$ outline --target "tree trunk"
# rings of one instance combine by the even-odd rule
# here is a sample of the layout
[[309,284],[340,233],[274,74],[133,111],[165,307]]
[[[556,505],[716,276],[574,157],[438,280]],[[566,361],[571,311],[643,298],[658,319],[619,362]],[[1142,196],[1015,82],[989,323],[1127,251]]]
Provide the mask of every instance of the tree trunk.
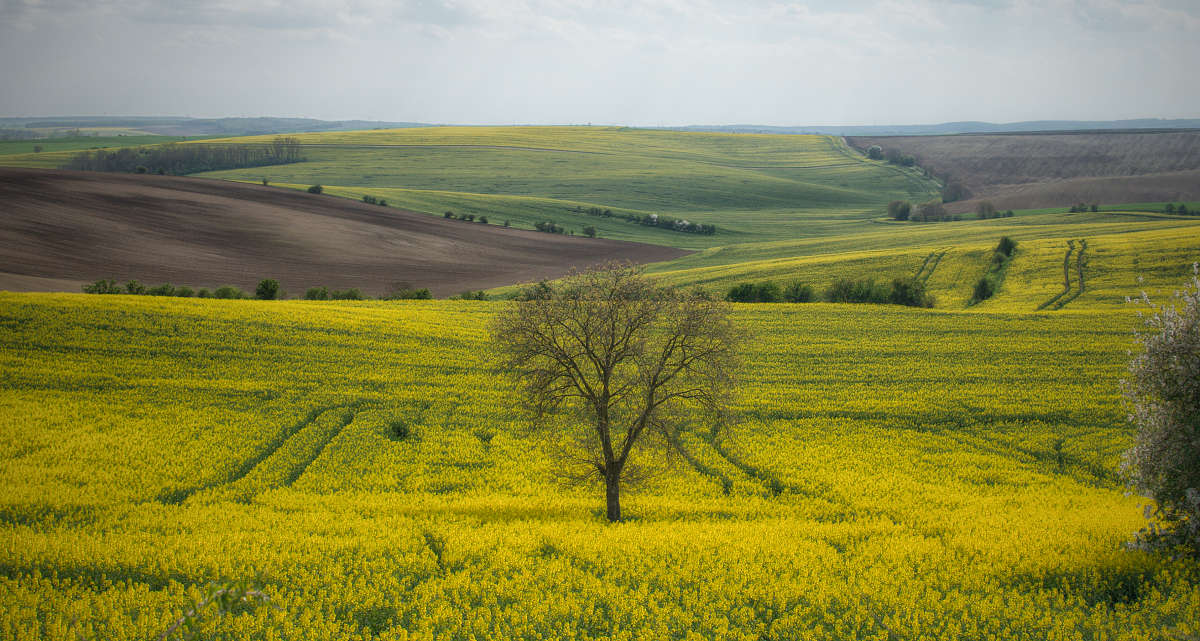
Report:
[[621,520],[620,501],[619,473],[607,473],[605,476],[607,508],[607,517],[610,522],[617,522]]

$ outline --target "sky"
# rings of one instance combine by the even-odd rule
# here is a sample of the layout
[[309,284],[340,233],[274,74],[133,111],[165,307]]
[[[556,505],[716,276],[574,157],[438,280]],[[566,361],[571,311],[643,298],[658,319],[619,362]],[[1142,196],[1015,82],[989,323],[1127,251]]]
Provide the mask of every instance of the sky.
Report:
[[789,126],[922,124],[957,121],[1093,120],[1200,117],[1200,0],[852,0],[800,2],[757,0],[648,0],[637,2],[590,0],[0,0],[0,116],[85,115],[268,116],[474,124],[619,124],[637,126],[752,124]]

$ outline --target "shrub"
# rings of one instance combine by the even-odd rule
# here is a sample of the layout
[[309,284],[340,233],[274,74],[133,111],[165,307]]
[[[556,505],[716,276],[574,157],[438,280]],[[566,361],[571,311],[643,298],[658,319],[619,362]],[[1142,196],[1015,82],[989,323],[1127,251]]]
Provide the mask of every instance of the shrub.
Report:
[[122,289],[115,280],[101,279],[82,287],[83,293],[98,294],[118,294],[122,292]]
[[994,205],[989,201],[982,201],[977,204],[976,209],[977,218],[982,219],[988,219],[997,217],[997,211]]
[[507,228],[511,226],[510,222],[511,221],[506,219],[503,223],[503,226]]
[[1133,545],[1142,548],[1174,548],[1200,556],[1200,411],[1200,265],[1193,264],[1193,277],[1183,290],[1175,294],[1179,306],[1156,305],[1143,293],[1141,300],[1153,310],[1144,320],[1143,330],[1134,335],[1141,348],[1129,364],[1129,379],[1122,381],[1124,399],[1129,412],[1128,418],[1137,428],[1133,447],[1123,456],[1122,467],[1131,485],[1141,494],[1154,500],[1154,507],[1147,506],[1146,515],[1150,522],[1138,535]]
[[1177,209],[1177,213],[1186,215],[1189,214],[1189,210],[1185,203],[1181,203]]
[[200,288],[197,292],[197,298],[211,298],[212,294],[209,289],[205,288]]
[[380,199],[377,204],[382,207],[386,207],[389,205],[388,204],[386,199]]
[[456,215],[451,211],[445,211],[443,215],[445,219],[455,219]]
[[235,286],[229,285],[225,285],[216,289],[213,293],[213,298],[224,299],[241,299],[246,297],[245,293]]
[[726,296],[726,300],[733,302],[755,303],[753,302],[768,303],[779,302],[783,297],[778,285],[772,282],[762,283],[742,283],[731,288]]
[[538,231],[549,233],[564,233],[565,229],[552,221],[537,222],[534,227]]
[[488,224],[489,220],[487,216],[485,215],[481,215],[478,219],[478,223]]
[[362,195],[362,201],[367,204],[377,204],[377,200],[374,196],[366,195]]
[[307,192],[311,194],[323,194],[323,187],[319,184],[308,187]]
[[431,291],[427,288],[414,289],[405,287],[393,290],[389,295],[384,298],[387,300],[427,300],[432,299]]
[[469,222],[473,222],[476,218],[474,214],[464,214],[460,216],[460,219]]
[[143,284],[136,280],[129,280],[124,287],[127,294],[142,295],[147,294],[147,288]]
[[263,186],[267,186],[270,184],[269,183],[268,179],[264,177],[264,178],[261,179],[261,183]]
[[883,151],[881,147],[877,145],[874,145],[868,148],[867,153],[868,158],[874,160],[882,160],[884,156]]
[[978,280],[973,290],[972,302],[979,302],[987,299],[994,295],[996,287],[993,279],[988,276],[984,276]]
[[916,307],[933,307],[934,302],[932,297],[928,294],[924,283],[910,277],[911,278],[897,278],[893,280],[888,302],[892,304]]
[[907,221],[910,217],[912,206],[908,201],[895,200],[890,202],[887,209],[889,217],[899,221]]
[[323,287],[314,287],[307,289],[304,296],[305,300],[330,300],[330,293],[327,288],[322,286]]
[[335,300],[364,300],[365,298],[361,291],[356,288],[350,288],[345,290],[333,290],[330,294],[330,299]]
[[1010,209],[1006,211],[1005,210],[1004,217],[1013,217],[1014,215],[1014,211]]
[[390,437],[396,440],[407,440],[412,434],[408,424],[401,420],[394,420],[389,424],[388,431]]
[[147,294],[154,296],[175,296],[175,287],[169,283],[166,283],[155,287],[147,289]]
[[278,281],[274,279],[263,279],[257,284],[255,292],[255,298],[261,300],[274,300],[280,297],[280,287]]
[[790,283],[784,290],[783,298],[786,302],[795,303],[804,303],[811,302],[814,297],[813,288],[807,284],[798,281]]
[[885,303],[889,300],[890,292],[887,287],[877,283],[872,279],[868,279],[856,281],[843,278],[835,281],[825,292],[825,297],[829,302],[842,303]]
[[1175,211],[1175,207],[1173,203],[1167,203],[1164,209],[1165,214],[1166,213],[1174,213]]
[[477,300],[484,301],[489,300],[490,297],[482,290],[474,291],[467,290],[452,298],[459,300]]
[[1007,258],[1012,256],[1015,251],[1017,244],[1018,243],[1009,237],[1006,236],[1001,238],[996,248],[996,252],[1003,255]]
[[195,293],[193,289],[187,286],[181,286],[176,288],[174,294],[177,297],[191,297],[195,295]]

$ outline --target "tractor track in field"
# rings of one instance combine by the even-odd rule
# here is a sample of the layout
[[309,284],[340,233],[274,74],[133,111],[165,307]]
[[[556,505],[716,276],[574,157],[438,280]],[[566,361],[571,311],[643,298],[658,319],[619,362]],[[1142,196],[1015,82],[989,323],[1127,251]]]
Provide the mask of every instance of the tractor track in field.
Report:
[[939,265],[944,256],[950,250],[945,249],[932,252],[925,258],[914,277],[915,280],[923,285],[927,284],[928,280]]
[[320,447],[316,448],[316,453],[298,465],[286,476],[287,480],[281,486],[289,486],[294,483],[337,435],[353,421],[359,409],[366,401],[348,402],[318,407],[311,410],[300,420],[286,429],[259,453],[243,461],[232,474],[224,480],[160,494],[156,501],[167,504],[180,504],[198,493],[222,487],[231,486],[248,477],[257,469],[287,445],[291,439],[329,412],[345,410],[346,414],[329,437],[322,440]]
[[1036,309],[1040,311],[1053,304],[1070,292],[1070,261],[1075,248],[1074,240],[1067,240],[1068,248],[1063,260],[1064,280],[1064,287],[1062,291],[1039,305]]
[[1085,259],[1085,253],[1088,246],[1086,239],[1079,239],[1080,246],[1079,250],[1076,254],[1076,265],[1078,285],[1074,293],[1059,301],[1056,305],[1056,309],[1060,309],[1074,300],[1084,292],[1086,286],[1085,281],[1084,268],[1086,264]]

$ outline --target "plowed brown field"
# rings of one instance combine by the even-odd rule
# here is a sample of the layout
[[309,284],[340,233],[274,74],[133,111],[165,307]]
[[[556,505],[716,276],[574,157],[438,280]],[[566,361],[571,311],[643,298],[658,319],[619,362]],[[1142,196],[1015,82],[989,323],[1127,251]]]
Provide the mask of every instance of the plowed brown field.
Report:
[[310,286],[357,287],[371,295],[383,295],[399,286],[429,287],[436,296],[560,276],[572,269],[610,260],[649,262],[667,260],[689,252],[653,245],[541,233],[432,217],[428,215],[285,189],[196,178],[0,168],[0,288],[15,291],[79,291],[81,284],[102,278],[136,279],[149,284],[168,282],[196,287],[232,284],[250,290],[262,278],[275,278],[294,296]]

